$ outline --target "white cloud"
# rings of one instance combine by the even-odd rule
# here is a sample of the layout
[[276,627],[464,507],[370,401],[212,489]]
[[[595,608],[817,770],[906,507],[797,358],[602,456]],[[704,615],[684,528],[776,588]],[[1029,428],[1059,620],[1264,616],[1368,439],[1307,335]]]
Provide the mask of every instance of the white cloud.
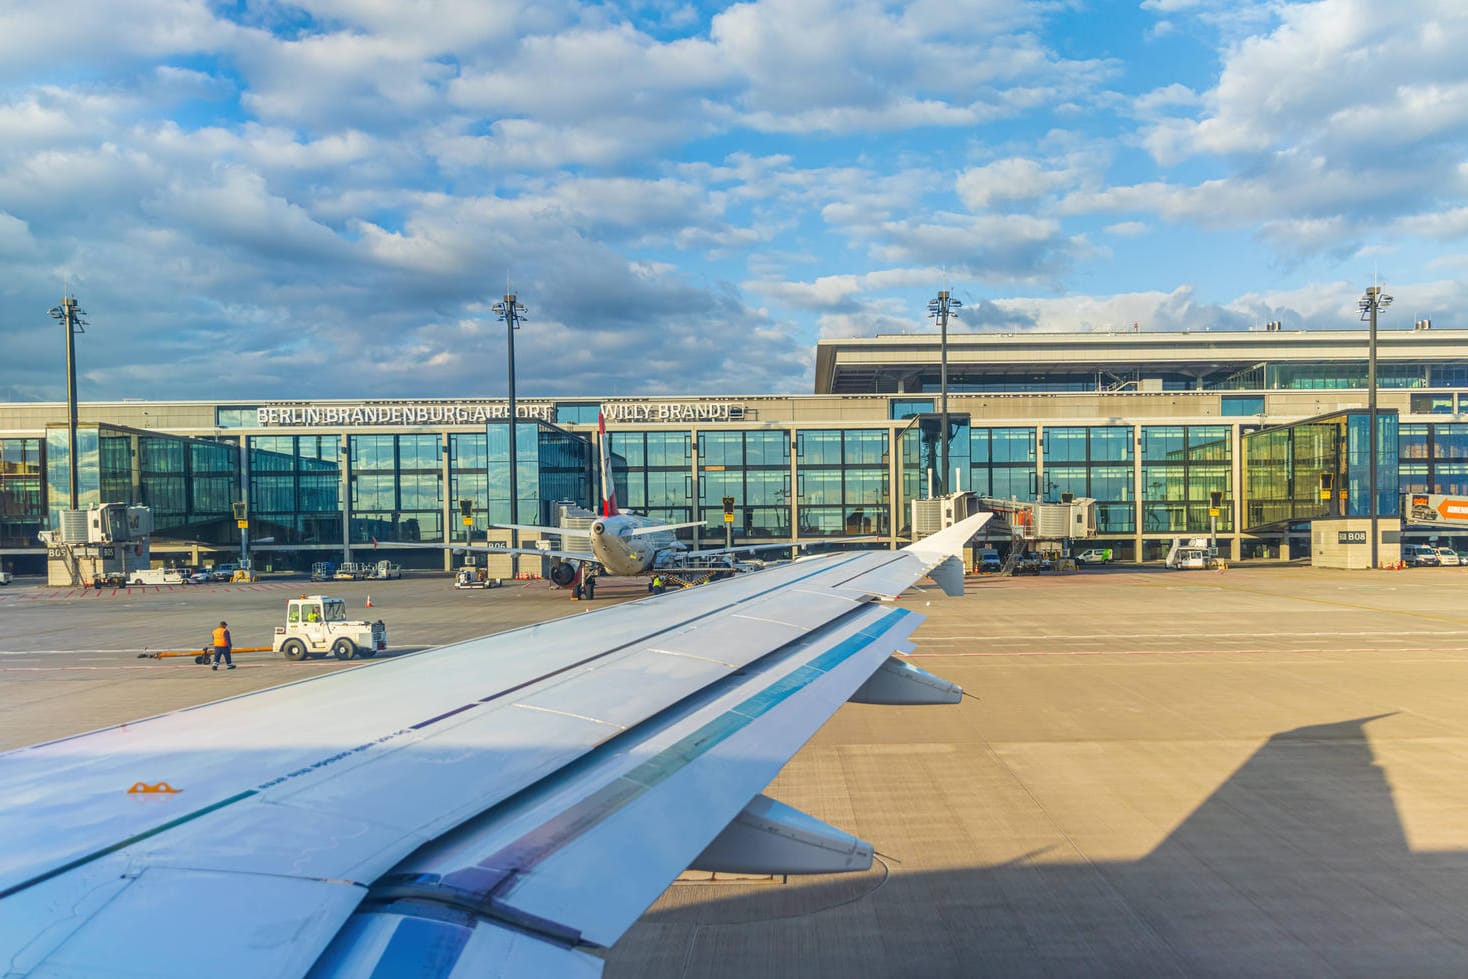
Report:
[[1009,158],[980,167],[972,168],[960,174],[957,181],[958,195],[965,205],[973,210],[985,210],[997,205],[1026,202],[1047,196],[1056,190],[1074,182],[1075,176],[1066,170],[1046,170],[1035,160],[1023,158]]

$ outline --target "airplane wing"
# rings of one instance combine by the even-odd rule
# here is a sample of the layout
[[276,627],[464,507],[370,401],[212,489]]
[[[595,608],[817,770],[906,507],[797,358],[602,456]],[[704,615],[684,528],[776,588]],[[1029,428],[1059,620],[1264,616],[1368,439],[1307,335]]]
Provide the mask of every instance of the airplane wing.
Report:
[[706,521],[694,521],[674,524],[658,524],[632,530],[630,536],[640,536],[668,532],[673,532],[685,528],[706,526]]
[[490,544],[444,544],[393,542],[384,541],[379,544],[396,548],[409,548],[447,550],[455,553],[464,552],[496,554],[520,554],[536,556],[551,556],[571,560],[594,562],[598,559],[591,551],[569,551],[557,549],[525,548],[515,548]]
[[9,976],[246,977],[404,975],[598,976],[600,957],[687,866],[760,872],[833,872],[870,866],[872,846],[760,794],[782,766],[842,703],[953,703],[962,691],[892,655],[907,652],[920,614],[880,604],[928,574],[948,592],[962,589],[961,547],[990,515],[981,514],[902,550],[835,554],[731,580],[714,589],[692,589],[401,657],[0,755],[0,960]]
[[589,538],[591,532],[587,529],[570,528],[520,524],[505,524],[497,523],[490,525],[496,529],[507,529],[547,534],[584,537]]

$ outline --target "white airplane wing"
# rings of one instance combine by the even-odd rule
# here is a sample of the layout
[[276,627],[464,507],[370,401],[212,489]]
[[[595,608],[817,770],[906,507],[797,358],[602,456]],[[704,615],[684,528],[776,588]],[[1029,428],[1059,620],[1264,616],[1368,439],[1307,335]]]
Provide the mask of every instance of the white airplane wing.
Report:
[[0,755],[0,961],[7,976],[139,977],[538,976],[599,976],[601,957],[685,867],[803,873],[865,868],[871,846],[759,794],[790,757],[848,699],[879,703],[956,703],[958,688],[891,656],[906,651],[920,615],[880,604],[927,574],[952,591],[958,551],[989,515],[979,515],[906,549],[832,555],[732,580],[715,589],[693,589],[402,657]]
[[531,532],[549,535],[559,535],[588,538],[590,537],[590,531],[586,529],[520,524],[497,523],[490,525],[496,529],[507,529]]
[[706,521],[693,521],[684,523],[666,524],[656,524],[632,530],[630,536],[639,536],[671,532],[686,528],[706,526]]

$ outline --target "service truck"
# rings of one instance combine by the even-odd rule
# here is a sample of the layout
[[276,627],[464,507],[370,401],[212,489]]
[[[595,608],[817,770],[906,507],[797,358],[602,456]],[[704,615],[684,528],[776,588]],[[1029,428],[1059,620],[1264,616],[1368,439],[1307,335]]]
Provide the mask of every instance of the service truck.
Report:
[[377,580],[385,580],[400,579],[402,575],[402,569],[400,565],[387,560],[380,560],[376,565],[370,577]]
[[185,583],[182,573],[176,569],[136,569],[128,573],[127,583],[131,585],[180,585]]
[[341,660],[348,660],[355,657],[370,658],[387,649],[385,622],[348,619],[344,599],[318,595],[311,595],[289,600],[285,625],[276,627],[272,647],[275,653],[291,660],[301,660],[309,657],[330,654]]

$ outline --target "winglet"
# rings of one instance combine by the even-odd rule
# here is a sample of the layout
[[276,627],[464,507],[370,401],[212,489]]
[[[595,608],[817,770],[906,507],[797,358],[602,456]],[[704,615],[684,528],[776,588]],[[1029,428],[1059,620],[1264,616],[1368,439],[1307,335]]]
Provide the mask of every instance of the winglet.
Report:
[[903,550],[912,552],[926,558],[940,560],[960,555],[964,546],[992,517],[993,513],[978,513],[938,532],[906,546]]
[[602,516],[607,517],[619,515],[615,495],[615,487],[610,459],[609,441],[606,431],[604,413],[598,412],[598,440],[600,456],[600,469],[602,485]]

